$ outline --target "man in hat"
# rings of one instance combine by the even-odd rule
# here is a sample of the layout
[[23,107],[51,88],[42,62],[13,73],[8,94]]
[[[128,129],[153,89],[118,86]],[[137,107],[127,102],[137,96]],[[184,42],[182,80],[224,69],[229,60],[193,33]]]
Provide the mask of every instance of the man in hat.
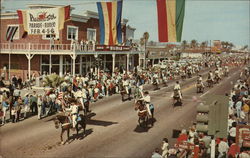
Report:
[[70,115],[72,119],[72,124],[73,128],[75,128],[77,123],[78,110],[78,106],[76,104],[76,100],[72,101],[70,108],[66,110],[70,112]]
[[150,108],[151,100],[151,96],[150,98],[149,93],[150,92],[146,91],[142,94],[142,100],[144,101],[149,115],[152,116],[153,114],[153,110],[152,109],[154,108]]

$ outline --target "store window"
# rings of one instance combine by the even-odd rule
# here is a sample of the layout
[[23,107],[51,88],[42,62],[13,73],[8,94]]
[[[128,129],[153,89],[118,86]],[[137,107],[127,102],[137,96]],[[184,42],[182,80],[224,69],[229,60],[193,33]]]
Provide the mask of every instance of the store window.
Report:
[[90,41],[96,41],[96,29],[88,28],[87,29],[87,40]]
[[67,26],[67,40],[73,40],[71,39],[78,40],[78,27],[72,26]]

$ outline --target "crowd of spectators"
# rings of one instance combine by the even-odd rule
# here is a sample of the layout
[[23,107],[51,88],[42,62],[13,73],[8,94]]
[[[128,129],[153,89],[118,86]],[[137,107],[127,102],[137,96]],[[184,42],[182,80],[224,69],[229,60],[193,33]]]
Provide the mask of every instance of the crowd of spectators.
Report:
[[228,136],[224,138],[216,138],[213,136],[207,135],[207,133],[197,131],[195,122],[188,130],[184,129],[180,131],[174,130],[173,138],[176,138],[176,131],[178,135],[173,146],[170,146],[167,137],[163,139],[161,148],[156,148],[153,153],[152,158],[188,158],[190,157],[195,158],[210,158],[214,156],[216,158],[250,158],[250,147],[243,146],[243,141],[238,137],[236,137],[237,127],[239,125],[245,125],[243,129],[249,132],[250,130],[249,121],[250,93],[250,85],[249,87],[250,80],[249,69],[246,67],[241,73],[239,78],[233,86],[230,94],[226,94],[229,98],[228,109],[229,107],[228,118]]

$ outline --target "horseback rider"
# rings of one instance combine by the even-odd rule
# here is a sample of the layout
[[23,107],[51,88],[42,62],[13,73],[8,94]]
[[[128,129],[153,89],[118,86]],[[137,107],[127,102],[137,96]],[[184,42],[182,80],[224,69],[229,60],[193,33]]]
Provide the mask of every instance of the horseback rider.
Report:
[[149,92],[148,91],[144,91],[146,92],[142,93],[142,98],[139,100],[143,100],[146,106],[146,109],[149,115],[152,116],[153,116],[153,110],[152,112],[153,107],[149,107],[154,105],[152,104],[151,103],[151,97],[149,96]]
[[209,80],[213,81],[213,75],[212,71],[209,71],[208,78],[207,80]]
[[204,84],[202,82],[202,75],[199,75],[198,77],[197,84],[201,84],[202,86],[203,88],[204,86]]
[[122,84],[125,89],[126,93],[129,94],[129,82],[126,77],[125,79],[124,77],[123,83],[124,84]]
[[69,120],[72,120],[72,124],[73,128],[75,128],[77,123],[77,119],[79,111],[78,110],[78,106],[76,105],[76,101],[74,101],[73,103],[72,101],[70,108],[67,109],[67,111],[71,113],[70,114]]
[[178,93],[180,97],[181,100],[182,98],[181,92],[181,88],[179,82],[180,81],[176,81],[176,82],[174,86],[174,91],[178,91]]
[[219,72],[218,68],[217,68],[214,73],[215,74],[215,78],[221,79],[220,78]]
[[158,85],[159,84],[158,77],[158,73],[156,71],[153,75],[153,84]]

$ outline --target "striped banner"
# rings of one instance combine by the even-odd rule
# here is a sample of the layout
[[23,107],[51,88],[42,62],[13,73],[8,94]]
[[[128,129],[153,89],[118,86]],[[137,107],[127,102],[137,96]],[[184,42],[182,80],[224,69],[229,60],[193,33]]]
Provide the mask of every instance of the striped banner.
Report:
[[97,5],[99,17],[100,35],[100,44],[103,45],[117,45],[119,42],[121,45],[122,41],[121,19],[122,13],[122,1],[117,1],[113,2],[97,2]]
[[12,41],[15,34],[18,28],[18,26],[8,26],[6,33],[6,40],[8,41]]
[[185,0],[157,0],[157,4],[158,22],[158,29],[159,41],[162,42],[180,42],[181,40],[183,24],[184,19],[185,7]]

